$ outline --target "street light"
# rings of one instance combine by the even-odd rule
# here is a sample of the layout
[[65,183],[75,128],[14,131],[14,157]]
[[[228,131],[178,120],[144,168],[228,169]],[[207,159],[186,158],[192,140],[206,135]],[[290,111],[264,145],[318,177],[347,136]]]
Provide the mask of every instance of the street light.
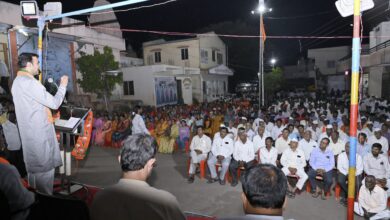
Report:
[[272,58],[270,61],[270,62],[272,66],[273,69],[277,61],[275,58]]
[[260,31],[259,30],[260,35],[259,42],[259,70],[258,74],[259,82],[259,107],[264,105],[264,70],[263,66],[264,61],[263,60],[264,46],[264,42],[262,30],[263,14],[267,12],[271,12],[272,8],[267,9],[266,5],[264,4],[264,0],[259,0],[259,6],[255,13],[255,11],[251,11],[252,14],[255,14],[256,12],[260,14],[260,23],[259,27]]
[[105,103],[106,111],[109,112],[108,105],[108,101],[109,97],[108,96],[108,87],[107,80],[107,76],[115,76],[113,77],[119,76],[117,75],[123,71],[120,70],[110,70],[106,71],[101,74],[101,78],[104,82],[104,86],[105,86],[104,90],[104,94],[103,95]]

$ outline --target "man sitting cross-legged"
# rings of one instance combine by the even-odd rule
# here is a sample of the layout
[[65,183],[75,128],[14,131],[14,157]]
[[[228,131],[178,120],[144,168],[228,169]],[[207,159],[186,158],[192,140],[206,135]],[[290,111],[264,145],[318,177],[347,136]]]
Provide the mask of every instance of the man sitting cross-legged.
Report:
[[290,148],[286,149],[283,153],[281,159],[281,165],[283,166],[282,170],[285,174],[288,177],[293,178],[297,178],[298,180],[295,186],[293,186],[289,181],[288,183],[288,187],[289,187],[287,195],[291,198],[295,198],[295,192],[297,188],[301,190],[308,177],[304,170],[304,169],[306,165],[306,161],[304,153],[301,149],[298,148],[298,139],[294,138],[290,140]]
[[[208,161],[207,161],[211,176],[208,183],[212,183],[218,181],[221,185],[225,185],[225,175],[228,170],[231,158],[232,152],[233,154],[234,146],[233,141],[230,135],[228,135],[228,130],[225,126],[220,128],[219,136],[215,137],[212,146]],[[222,166],[220,174],[218,180],[217,173],[215,168],[216,164],[220,164]]]
[[207,154],[210,152],[211,148],[211,140],[208,136],[203,133],[203,127],[199,126],[197,128],[197,135],[193,137],[190,147],[191,153],[190,151],[191,162],[190,160],[189,176],[188,181],[189,183],[193,183],[197,165],[203,160],[207,159]]

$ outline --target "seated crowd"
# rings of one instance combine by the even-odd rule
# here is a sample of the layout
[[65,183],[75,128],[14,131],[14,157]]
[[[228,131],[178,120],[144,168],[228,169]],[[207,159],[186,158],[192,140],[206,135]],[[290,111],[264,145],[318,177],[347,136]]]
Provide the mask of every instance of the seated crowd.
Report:
[[[347,205],[347,186],[350,156],[350,150],[348,97],[330,96],[316,99],[294,94],[287,97],[280,96],[268,108],[259,109],[241,100],[234,100],[227,102],[217,101],[210,103],[195,104],[191,106],[179,105],[156,108],[149,107],[139,108],[133,113],[96,114],[92,139],[94,145],[103,146],[121,147],[120,163],[123,173],[122,178],[116,185],[106,189],[97,195],[92,208],[92,219],[98,219],[108,216],[125,215],[140,219],[140,213],[132,213],[124,206],[120,213],[117,209],[120,203],[127,203],[141,206],[136,210],[150,210],[150,219],[180,219],[184,218],[176,200],[170,193],[158,190],[146,184],[146,180],[150,174],[155,163],[155,152],[170,153],[177,151],[189,152],[189,172],[188,182],[193,183],[202,162],[207,165],[210,176],[207,183],[225,185],[228,180],[233,188],[241,181],[245,196],[243,200],[246,213],[271,215],[270,210],[280,215],[285,200],[280,198],[267,202],[274,202],[271,209],[261,206],[257,196],[251,197],[251,194],[259,194],[272,191],[268,183],[277,182],[283,197],[295,198],[297,192],[309,185],[313,197],[326,200],[337,184],[341,189],[340,204]],[[375,219],[388,214],[387,206],[390,184],[389,146],[390,136],[390,108],[386,100],[365,97],[361,102],[359,109],[356,154],[356,196],[355,213]],[[15,118],[12,112],[12,103],[7,103],[7,114],[0,117],[3,133],[0,137],[7,149],[7,157],[19,172],[16,178],[24,177],[21,143],[16,141]],[[146,127],[143,131],[132,131],[139,120],[144,120]],[[13,168],[1,167],[0,175],[4,172],[15,173]],[[111,209],[98,202],[108,200],[113,201]],[[0,191],[8,186],[0,181]],[[134,153],[144,156],[135,158]],[[279,178],[269,178],[270,174]],[[22,192],[27,195],[26,202],[29,196],[28,192]],[[256,184],[265,188],[252,186]],[[146,194],[154,194],[149,198]],[[260,193],[255,190],[265,190]],[[22,209],[27,205],[21,204]]]

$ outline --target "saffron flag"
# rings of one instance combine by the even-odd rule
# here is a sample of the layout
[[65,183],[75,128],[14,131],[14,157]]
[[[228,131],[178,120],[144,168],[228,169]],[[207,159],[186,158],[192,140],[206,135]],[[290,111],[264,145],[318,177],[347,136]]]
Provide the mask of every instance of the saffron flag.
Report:
[[263,45],[266,39],[266,35],[264,26],[263,17],[261,17],[260,22],[260,27],[261,37],[263,41]]

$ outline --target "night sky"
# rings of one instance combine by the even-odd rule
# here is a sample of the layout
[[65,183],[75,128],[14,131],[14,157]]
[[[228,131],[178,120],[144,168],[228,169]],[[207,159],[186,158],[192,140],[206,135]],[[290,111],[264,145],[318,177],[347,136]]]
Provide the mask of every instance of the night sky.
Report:
[[[206,30],[211,26],[226,22],[223,29],[215,31],[219,34],[259,35],[259,15],[253,15],[249,13],[258,6],[258,0],[179,0],[165,5],[116,14],[122,28],[128,28],[150,30],[178,32],[198,32]],[[345,18],[341,17],[334,4],[336,0],[265,0],[267,7],[273,8],[272,12],[266,14],[264,18],[266,34],[271,36],[352,36],[352,16]],[[317,39],[298,39],[268,39],[266,40],[265,61],[273,57],[277,58],[280,66],[296,63],[298,58],[306,55],[307,49],[351,44],[351,39],[342,40],[338,39],[321,40]],[[390,11],[385,11],[389,6],[389,0],[375,0],[375,8],[363,14],[364,35],[368,35],[369,31],[380,22],[387,20]],[[168,40],[183,38],[181,37],[163,36],[154,34],[136,33],[124,33],[125,40],[141,55],[142,42],[164,37]],[[230,65],[238,72],[243,71],[247,75],[254,75],[258,66],[257,59],[253,58],[258,47],[258,43],[253,38],[253,54],[251,54],[248,63],[239,59]],[[77,1],[62,0],[64,12],[93,7],[93,0],[83,0]],[[164,0],[151,0],[140,4],[118,8],[123,9],[144,5],[148,5],[166,1]],[[223,38],[223,40],[240,44],[251,41],[244,38],[229,39]],[[37,1],[42,9],[46,1]],[[77,19],[86,20],[86,16],[76,16]],[[229,27],[229,23],[241,24]],[[362,43],[369,43],[365,39]],[[120,1],[111,0],[112,3]],[[17,3],[20,1],[7,1]]]

